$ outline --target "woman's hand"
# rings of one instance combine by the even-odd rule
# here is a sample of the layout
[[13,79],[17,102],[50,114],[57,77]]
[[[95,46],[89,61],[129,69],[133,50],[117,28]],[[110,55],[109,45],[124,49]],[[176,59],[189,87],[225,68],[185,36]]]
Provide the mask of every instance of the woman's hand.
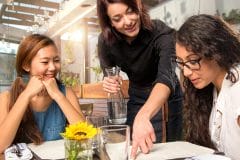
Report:
[[42,82],[44,85],[49,95],[52,99],[56,100],[56,98],[62,95],[62,94],[59,89],[55,78],[49,78],[51,79],[43,80]]
[[154,129],[150,121],[150,119],[140,113],[138,113],[134,121],[133,127],[132,140],[131,158],[131,159],[135,159],[136,158],[138,147],[144,154],[149,153],[150,150],[153,146],[153,142],[157,141],[156,140],[156,137],[154,131]]
[[39,93],[44,89],[44,86],[42,82],[41,77],[37,76],[31,76],[31,77],[28,83],[27,84],[26,89],[25,87],[24,93],[29,94],[30,97],[33,97]]
[[122,77],[120,76],[117,76],[113,77],[104,77],[103,82],[103,90],[110,93],[115,93],[119,91],[122,83]]

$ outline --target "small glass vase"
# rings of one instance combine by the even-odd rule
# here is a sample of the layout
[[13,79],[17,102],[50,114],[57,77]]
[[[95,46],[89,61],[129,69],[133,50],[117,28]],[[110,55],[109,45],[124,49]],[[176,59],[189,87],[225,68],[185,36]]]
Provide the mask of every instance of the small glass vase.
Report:
[[65,139],[64,145],[65,149],[65,160],[91,160],[93,159],[92,144],[92,140],[90,139],[81,140],[77,140]]

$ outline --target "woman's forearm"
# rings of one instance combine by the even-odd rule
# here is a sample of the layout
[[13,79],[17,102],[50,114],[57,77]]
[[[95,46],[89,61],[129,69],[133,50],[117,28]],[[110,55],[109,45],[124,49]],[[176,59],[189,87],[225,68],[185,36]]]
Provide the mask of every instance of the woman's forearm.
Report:
[[27,94],[21,93],[23,94],[20,94],[16,102],[10,111],[8,111],[8,105],[10,97],[4,96],[4,101],[2,96],[1,99],[5,105],[0,107],[5,107],[6,110],[2,112],[1,113],[3,117],[3,118],[0,123],[0,146],[0,153],[2,153],[6,148],[10,146],[15,137],[23,116],[28,106],[30,99],[30,98]]

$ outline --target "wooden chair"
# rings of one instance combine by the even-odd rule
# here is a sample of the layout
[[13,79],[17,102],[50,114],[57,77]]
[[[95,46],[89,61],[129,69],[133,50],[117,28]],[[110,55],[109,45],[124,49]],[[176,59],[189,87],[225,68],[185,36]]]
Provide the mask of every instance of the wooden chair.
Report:
[[[84,98],[107,98],[107,92],[103,91],[102,86],[102,82],[98,82],[100,83],[83,84],[81,87],[82,92],[80,93],[82,94],[81,97]],[[122,83],[121,88],[123,92],[124,98],[128,98],[129,97],[128,92],[129,81],[127,80],[123,80],[123,85]]]
[[[89,106],[93,108],[92,114],[99,115],[106,115],[107,113],[107,92],[103,91],[102,86],[102,82],[97,82],[99,83],[94,83],[82,84],[81,86],[75,87],[73,89],[76,93],[77,97],[78,96],[81,108],[84,111],[82,112],[90,113],[90,108],[86,108]],[[125,98],[127,99],[129,97],[128,94],[128,87],[129,83],[128,80],[123,80],[122,89],[124,97]]]
[[162,141],[163,143],[166,142],[167,130],[166,132],[167,129],[166,128],[168,120],[168,102],[166,102],[162,108],[162,133],[163,131],[162,136]]

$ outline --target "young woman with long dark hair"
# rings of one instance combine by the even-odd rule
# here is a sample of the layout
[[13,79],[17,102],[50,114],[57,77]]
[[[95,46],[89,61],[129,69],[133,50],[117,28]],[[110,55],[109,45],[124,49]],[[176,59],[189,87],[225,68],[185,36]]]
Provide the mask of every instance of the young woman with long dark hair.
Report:
[[16,67],[17,77],[15,81],[14,81],[10,90],[5,91],[0,94],[0,139],[0,153],[4,153],[2,152],[13,143],[32,143],[39,144],[45,141],[60,139],[61,137],[59,133],[64,132],[67,123],[75,123],[79,121],[84,121],[84,117],[80,109],[77,97],[71,89],[72,88],[65,87],[56,77],[60,70],[61,66],[60,53],[59,53],[55,44],[49,37],[37,34],[33,34],[23,39],[19,46],[16,58]]
[[217,149],[218,151],[223,152],[228,156],[234,160],[238,160],[240,156],[239,148],[240,144],[240,102],[239,98],[240,92],[240,46],[239,35],[232,30],[222,19],[209,15],[203,15],[191,16],[180,28],[177,32],[176,37],[176,53],[177,57],[176,61],[184,76],[184,80],[183,85],[185,93],[185,107],[184,112],[186,120],[186,139],[191,142],[197,144]]

